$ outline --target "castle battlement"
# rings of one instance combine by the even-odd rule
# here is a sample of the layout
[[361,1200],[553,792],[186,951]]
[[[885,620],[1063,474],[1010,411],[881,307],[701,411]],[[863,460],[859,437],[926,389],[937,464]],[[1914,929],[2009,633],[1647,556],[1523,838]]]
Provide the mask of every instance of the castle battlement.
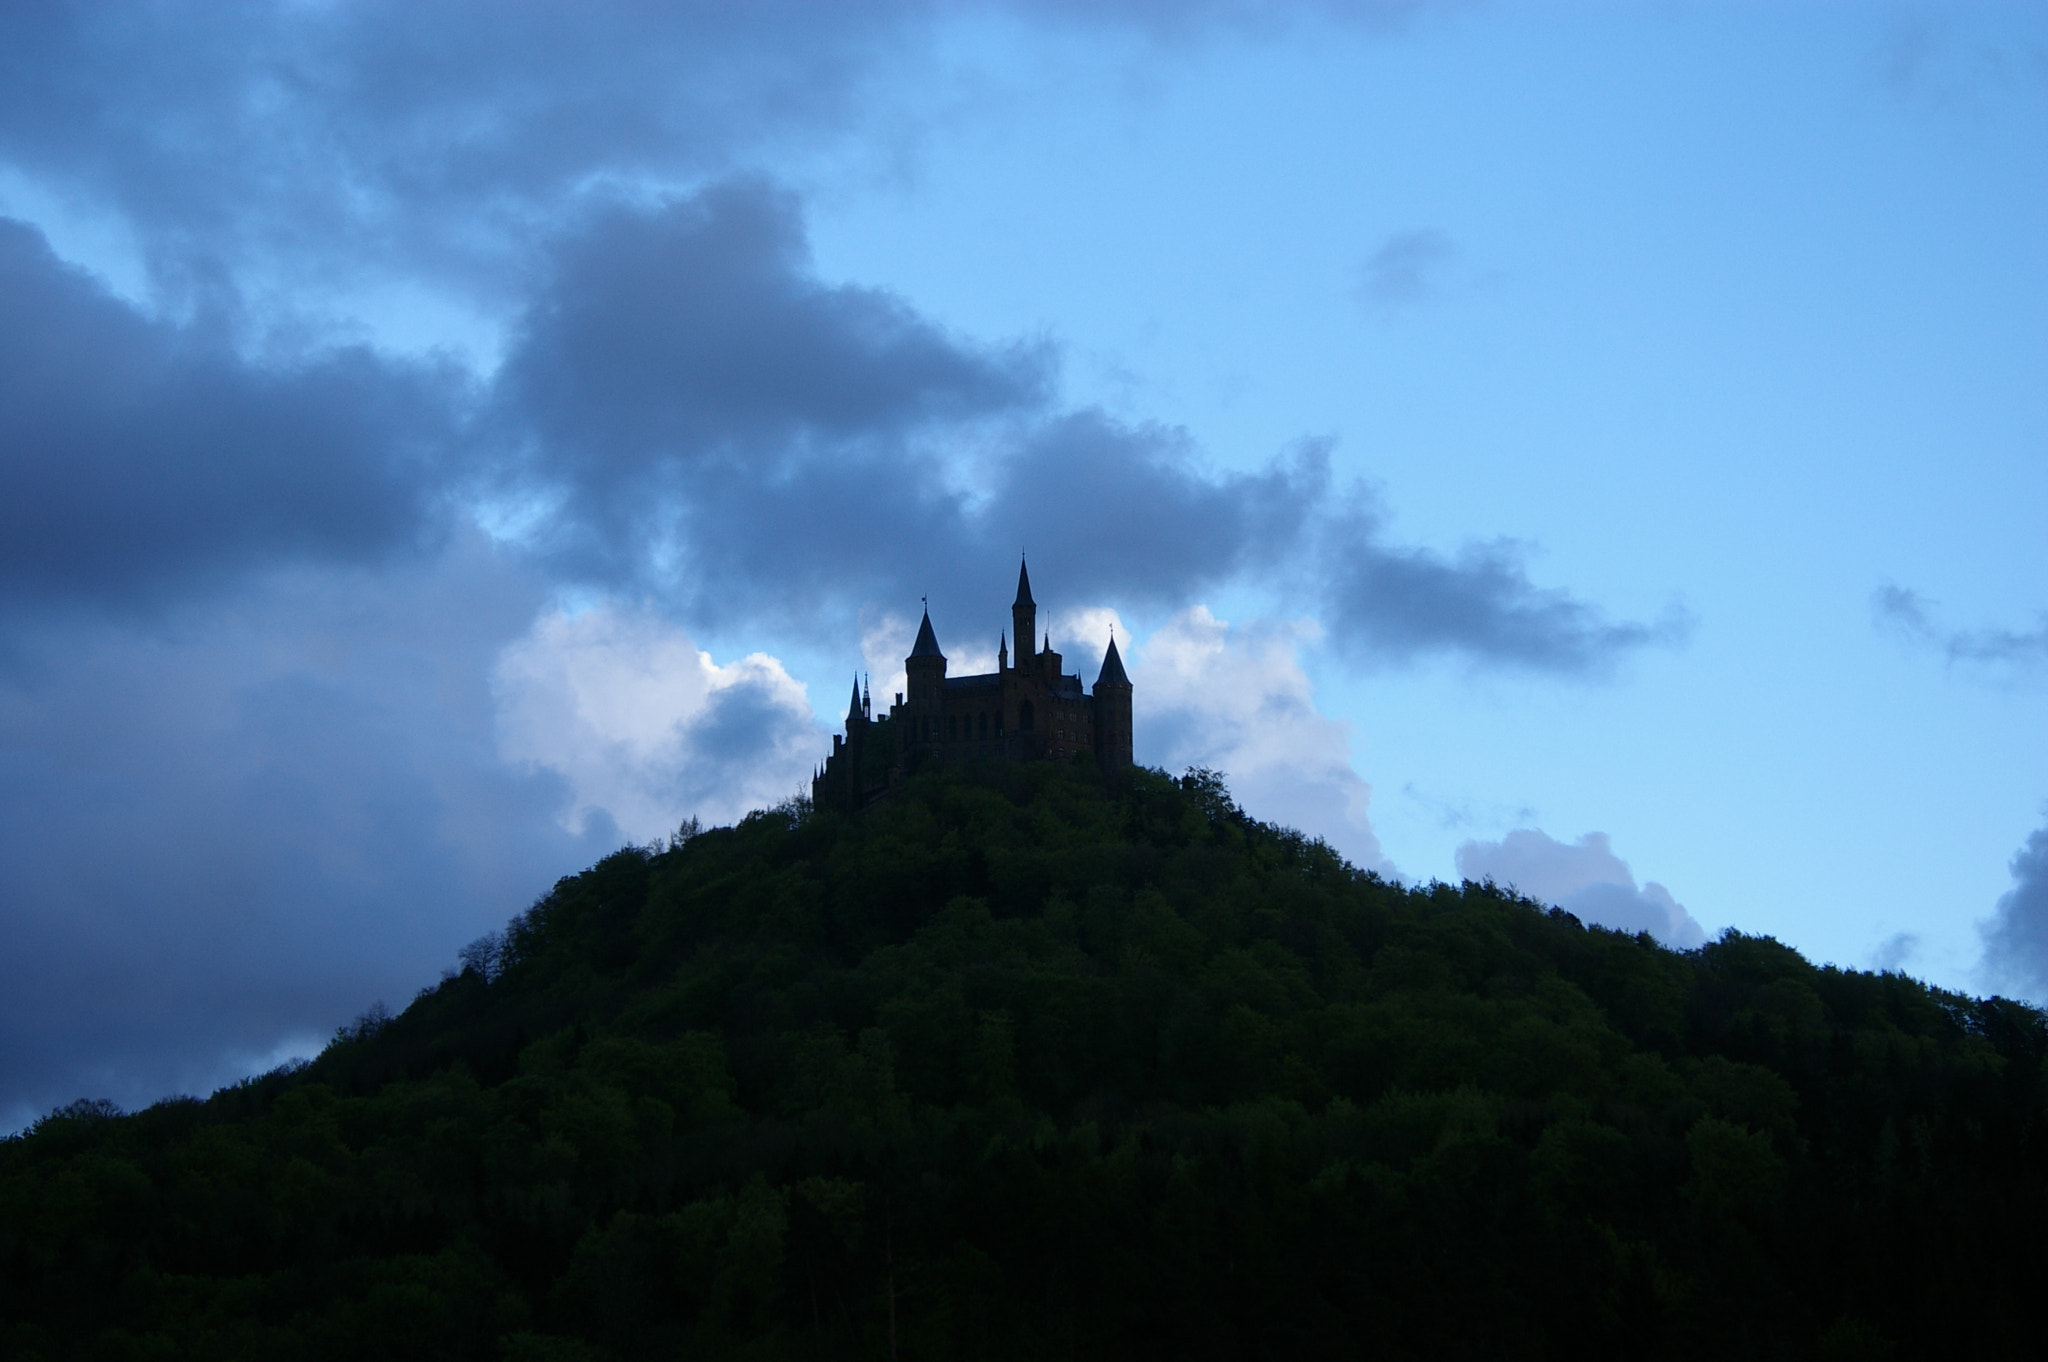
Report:
[[[1063,656],[1051,648],[1049,634],[1038,652],[1029,652],[1029,640],[1037,634],[1036,608],[1025,567],[1020,566],[1017,596],[1012,606],[1012,633],[1001,636],[997,672],[950,677],[927,608],[905,667],[908,691],[897,695],[886,713],[875,715],[872,700],[856,679],[842,735],[835,735],[831,754],[812,782],[812,797],[816,806],[859,809],[882,795],[909,770],[930,761],[1063,759],[1087,751],[1105,766],[1128,766],[1132,761],[1131,685],[1112,636],[1091,694],[1078,674],[1065,674]],[[1009,637],[1020,640],[1016,665],[1010,664]]]

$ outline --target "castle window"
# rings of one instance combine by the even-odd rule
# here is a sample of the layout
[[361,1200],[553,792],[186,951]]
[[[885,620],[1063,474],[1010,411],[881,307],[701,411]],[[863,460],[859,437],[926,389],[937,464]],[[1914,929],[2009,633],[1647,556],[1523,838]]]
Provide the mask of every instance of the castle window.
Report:
[[957,716],[948,716],[947,735],[949,740],[958,738],[958,720]]
[[978,719],[978,736],[982,739],[988,738],[989,718],[987,713],[983,712]]
[[1020,703],[1019,710],[1019,729],[1028,732],[1034,729],[1034,712],[1032,704],[1028,700]]

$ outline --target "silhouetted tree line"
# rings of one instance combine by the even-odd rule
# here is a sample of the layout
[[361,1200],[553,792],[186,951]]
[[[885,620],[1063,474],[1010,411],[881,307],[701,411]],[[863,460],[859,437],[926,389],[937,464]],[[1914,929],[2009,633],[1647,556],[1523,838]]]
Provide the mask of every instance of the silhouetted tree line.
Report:
[[793,806],[615,855],[557,887],[397,1016],[365,1014],[310,1064],[129,1115],[83,1102],[0,1144],[0,1349],[13,1358],[1254,1358],[2019,1357],[2038,1347],[2048,1164],[2044,1016],[2019,1004],[1949,994],[1900,976],[1815,967],[1772,939],[1731,934],[1690,954],[1596,928],[1488,885],[1399,887],[1347,865],[1324,844],[1247,818],[1212,773],[1101,775],[1086,762],[917,776],[899,798],[852,819]]

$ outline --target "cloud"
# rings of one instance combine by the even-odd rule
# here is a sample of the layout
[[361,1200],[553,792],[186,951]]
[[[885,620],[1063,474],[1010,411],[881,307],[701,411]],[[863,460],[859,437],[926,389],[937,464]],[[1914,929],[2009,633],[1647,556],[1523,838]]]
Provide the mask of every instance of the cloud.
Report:
[[1358,286],[1359,301],[1371,311],[1389,311],[1413,306],[1429,300],[1439,292],[1443,273],[1459,254],[1454,241],[1442,230],[1431,227],[1398,232],[1388,237],[1363,263]]
[[1877,945],[1871,954],[1872,968],[1881,972],[1892,972],[1900,970],[1918,951],[1922,940],[1919,934],[1907,931],[1901,931],[1888,936]]
[[1467,880],[1496,882],[1543,902],[1553,903],[1589,922],[1627,932],[1649,932],[1667,946],[1686,950],[1705,943],[1705,931],[1660,883],[1648,882],[1639,887],[1628,864],[1613,854],[1606,833],[1589,832],[1572,844],[1560,843],[1538,829],[1516,829],[1497,842],[1466,841],[1454,853],[1458,873]]
[[73,6],[10,6],[0,11],[0,155],[69,199],[103,204],[142,231],[159,283],[225,269],[254,291],[268,278],[295,289],[397,272],[489,295],[543,223],[590,186],[684,181],[719,171],[788,137],[830,143],[854,128],[888,87],[877,79],[920,40],[930,22],[923,5],[882,3],[851,9],[785,1],[579,7],[509,0],[482,14],[471,6],[370,1],[340,5],[161,4],[123,14]]
[[973,511],[974,542],[1023,543],[1053,572],[1101,586],[1134,601],[1179,603],[1204,585],[1275,565],[1289,555],[1331,482],[1326,448],[1308,444],[1254,472],[1209,472],[1199,465],[1191,439],[1177,428],[1119,423],[1098,412],[1084,411],[1050,418],[987,473],[988,499]]
[[1206,473],[1184,432],[1059,409],[1053,400],[1053,355],[1042,345],[983,346],[952,335],[883,291],[824,283],[813,274],[797,201],[767,183],[742,179],[654,210],[609,210],[565,241],[554,278],[529,312],[502,372],[497,407],[502,428],[529,451],[515,470],[558,509],[538,541],[565,568],[604,582],[691,593],[691,613],[708,621],[764,611],[780,619],[847,612],[871,596],[917,597],[939,582],[972,582],[992,594],[1009,568],[988,543],[1029,544],[1040,559],[1128,599],[1178,601],[1192,588],[1276,559],[1293,540],[1329,481],[1326,457],[1311,452],[1251,474]]
[[249,357],[228,342],[232,326],[155,321],[57,260],[33,229],[0,225],[0,295],[14,323],[0,340],[0,589],[20,600],[161,601],[284,561],[358,562],[429,547],[461,509],[507,529],[556,573],[607,590],[661,594],[709,625],[737,619],[821,631],[868,600],[916,596],[938,581],[996,593],[1008,568],[990,543],[1029,544],[1043,561],[1133,605],[1181,606],[1206,586],[1297,569],[1316,577],[1336,645],[1383,662],[1441,653],[1569,673],[1591,671],[1671,631],[1605,621],[1590,604],[1531,583],[1512,544],[1474,546],[1453,557],[1387,543],[1368,496],[1334,488],[1327,444],[1306,443],[1254,472],[1207,470],[1185,431],[1057,405],[1052,351],[1040,343],[983,344],[956,336],[883,290],[820,281],[812,268],[797,200],[765,180],[740,178],[655,206],[606,205],[557,238],[501,371],[488,386],[445,366],[403,363],[358,346]]
[[1969,32],[1964,26],[1974,17],[1959,9],[1946,12],[1938,22],[1917,15],[1899,18],[1877,52],[1879,76],[1892,95],[1902,103],[1945,111],[1977,112],[2013,94],[2048,85],[2048,43],[2019,41],[1989,31]]
[[1050,358],[1039,346],[983,347],[958,339],[883,291],[823,283],[812,273],[798,205],[789,194],[759,180],[737,180],[653,209],[609,208],[559,242],[549,280],[526,313],[499,380],[496,408],[506,444],[523,444],[529,455],[515,470],[560,505],[542,546],[568,569],[610,581],[645,580],[651,570],[695,585],[700,618],[762,603],[769,594],[803,601],[872,582],[875,542],[932,546],[944,557],[961,548],[963,492],[930,441],[988,418],[1039,410],[1048,396]]
[[1530,821],[1536,817],[1536,810],[1528,804],[1511,804],[1490,801],[1481,803],[1468,797],[1445,797],[1412,780],[1403,783],[1400,793],[1409,804],[1438,827],[1446,831],[1458,831]]
[[1539,587],[1527,576],[1525,546],[1507,539],[1471,543],[1449,558],[1430,550],[1390,545],[1383,538],[1383,514],[1371,498],[1355,490],[1346,506],[1329,517],[1323,531],[1320,558],[1328,628],[1336,645],[1367,661],[1402,661],[1433,654],[1461,654],[1476,662],[1564,674],[1599,674],[1632,651],[1681,642],[1691,631],[1691,616],[1675,605],[1655,624],[1610,621],[1597,607],[1561,589]]
[[1992,919],[1981,927],[1985,951],[1978,972],[1993,986],[2040,1004],[2048,1001],[2048,825],[2031,833],[2009,864],[2014,886],[1998,900]]
[[739,177],[651,209],[614,206],[597,213],[555,246],[548,279],[530,306],[503,385],[544,442],[573,445],[579,458],[642,466],[652,456],[774,455],[796,445],[898,434],[918,426],[1038,405],[1049,391],[1049,357],[1042,347],[981,348],[953,337],[884,290],[822,283],[813,273],[798,199],[766,180]]
[[500,751],[516,767],[554,771],[565,780],[573,798],[560,812],[566,829],[580,835],[600,812],[634,841],[647,842],[672,831],[688,816],[723,824],[804,790],[824,744],[803,689],[774,658],[758,652],[721,667],[685,634],[653,612],[606,603],[573,615],[551,608],[501,656],[494,677]]
[[378,997],[400,1005],[468,940],[503,921],[549,883],[619,845],[618,829],[595,817],[575,836],[557,818],[570,793],[560,776],[511,768],[498,755],[490,667],[537,614],[546,586],[508,554],[473,535],[455,538],[435,559],[355,568],[303,567],[273,572],[143,627],[129,619],[71,615],[13,629],[0,683],[0,1109],[4,1127],[76,1096],[106,1096],[128,1105],[224,1082],[295,1038],[322,1037]]
[[1872,596],[1873,618],[1878,627],[1913,644],[1937,648],[1951,666],[1962,664],[2012,679],[2048,673],[2048,611],[2042,614],[2039,627],[2029,633],[1997,628],[1958,630],[1945,627],[1935,619],[1936,602],[1911,589],[1889,584],[1880,587]]
[[721,623],[738,617],[818,629],[876,598],[914,599],[942,582],[983,600],[1005,589],[1009,554],[990,554],[990,544],[1029,545],[1036,560],[1126,604],[1177,607],[1216,583],[1305,574],[1325,601],[1332,642],[1354,655],[1388,663],[1441,654],[1567,674],[1596,673],[1630,651],[1683,636],[1684,620],[1617,624],[1566,591],[1534,585],[1518,545],[1496,540],[1449,556],[1387,542],[1382,513],[1364,490],[1334,486],[1327,443],[1305,442],[1255,472],[1207,470],[1185,431],[1057,405],[1051,352],[1034,344],[984,345],[954,336],[882,291],[825,283],[814,274],[796,200],[768,183],[741,179],[655,209],[612,207],[564,240],[551,282],[527,314],[501,376],[494,407],[502,443],[524,451],[510,467],[516,495],[549,507],[532,540],[560,569],[607,587],[683,599],[692,618]]
[[[1320,714],[1295,652],[1314,637],[1314,625],[1264,625],[1234,628],[1198,604],[1179,613],[1131,652],[1138,761],[1177,770],[1201,765],[1224,772],[1240,804],[1256,817],[1322,836],[1357,865],[1393,876],[1369,817],[1371,788],[1350,765],[1350,724]],[[1102,644],[1080,657],[1083,676],[1092,677]]]
[[[517,305],[532,244],[591,193],[683,190],[751,163],[873,144],[897,156],[920,95],[947,73],[934,60],[946,24],[980,15],[916,0],[881,0],[856,7],[785,0],[567,6],[539,0],[503,0],[488,7],[367,0],[344,4],[214,4],[173,0],[119,13],[87,5],[0,6],[0,156],[51,200],[119,220],[132,230],[155,290],[177,297],[227,282],[242,295],[283,311],[397,287],[490,311]],[[1293,24],[1290,8],[1233,0],[1198,5],[1025,3],[977,7],[1020,12],[1030,28],[1115,28],[1172,45],[1193,34],[1281,32]],[[1319,5],[1325,18],[1386,31],[1420,6],[1407,0]]]
[[211,327],[150,321],[56,258],[35,229],[0,218],[0,469],[0,593],[8,597],[129,602],[173,593],[198,578],[289,560],[358,562],[417,541],[429,526],[428,503],[452,456],[464,384],[447,370],[392,361],[356,347],[265,367],[241,359]]

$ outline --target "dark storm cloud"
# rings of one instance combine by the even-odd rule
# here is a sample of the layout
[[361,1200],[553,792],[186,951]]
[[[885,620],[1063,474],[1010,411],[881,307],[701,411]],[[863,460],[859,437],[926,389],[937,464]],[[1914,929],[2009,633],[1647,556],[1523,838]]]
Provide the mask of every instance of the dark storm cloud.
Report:
[[739,577],[785,573],[791,590],[809,592],[830,558],[878,535],[940,532],[948,500],[932,458],[909,451],[915,436],[989,415],[1039,409],[1050,385],[1049,356],[1040,348],[986,350],[962,343],[881,290],[824,285],[813,275],[796,201],[763,182],[738,180],[650,212],[613,208],[562,241],[548,284],[525,318],[498,385],[506,437],[533,455],[516,472],[565,499],[551,548],[583,569],[627,574],[648,547],[672,548],[679,532],[698,574]]
[[790,132],[826,133],[858,120],[860,92],[924,7],[914,4],[824,5],[787,1],[566,5],[534,0],[481,4],[347,4],[177,3],[111,7],[72,3],[0,7],[0,156],[74,200],[113,209],[135,226],[153,263],[172,271],[210,262],[316,262],[319,270],[408,266],[463,273],[466,285],[488,289],[499,262],[586,185],[703,175]]
[[460,384],[450,373],[393,363],[360,349],[335,351],[308,362],[262,367],[244,361],[204,325],[177,326],[149,320],[55,258],[35,229],[0,218],[0,594],[128,599],[171,592],[196,575],[298,556],[355,559],[376,553],[421,532],[424,498],[450,448]]
[[1595,672],[1626,652],[1676,636],[1683,625],[1615,623],[1565,591],[1536,586],[1511,543],[1479,544],[1451,558],[1389,542],[1370,498],[1334,489],[1327,446],[1309,444],[1253,473],[1206,470],[1185,432],[1057,406],[1051,354],[1041,345],[983,346],[952,335],[881,291],[823,283],[813,273],[796,200],[762,181],[733,181],[656,209],[611,207],[562,240],[548,284],[526,315],[500,378],[495,418],[502,442],[520,448],[506,495],[553,504],[534,540],[562,570],[684,601],[703,620],[750,614],[819,627],[877,596],[911,599],[940,583],[983,594],[1004,589],[1013,545],[1107,599],[1170,605],[1226,580],[1306,580],[1338,647],[1386,663],[1439,654],[1570,674]]
[[688,729],[691,755],[726,771],[744,768],[757,760],[763,744],[762,734],[787,731],[808,736],[815,731],[798,725],[787,706],[763,687],[740,684],[714,693],[704,712]]
[[1959,630],[1942,625],[1935,617],[1935,603],[1914,590],[1888,584],[1878,589],[1872,597],[1873,615],[1879,627],[1917,644],[1938,648],[1951,665],[1960,663],[1997,669],[2011,675],[2048,673],[2048,614],[2043,615],[2040,626],[2031,632],[1994,628]]
[[1998,900],[1993,918],[1983,928],[1985,949],[1980,971],[1993,985],[2040,1005],[2048,1005],[2048,825],[2031,833],[2009,864],[2014,887]]
[[1349,508],[1330,517],[1323,542],[1321,567],[1327,591],[1325,622],[1337,644],[1368,660],[1397,661],[1420,655],[1455,654],[1481,663],[1565,674],[1596,674],[1644,646],[1680,642],[1690,629],[1690,618],[1675,608],[1656,624],[1610,621],[1597,607],[1558,588],[1539,587],[1527,576],[1524,547],[1508,539],[1471,543],[1451,557],[1385,542],[1381,513],[1370,498],[1355,494]]
[[[563,4],[542,0],[426,4],[379,0],[334,4],[171,1],[146,5],[24,4],[0,6],[0,156],[70,203],[113,212],[133,228],[160,287],[216,272],[279,275],[290,289],[359,276],[429,272],[438,284],[496,300],[535,234],[592,186],[687,184],[794,145],[829,145],[888,121],[901,90],[930,83],[929,42],[943,9],[921,0],[876,0],[857,6],[786,0]],[[1087,5],[1025,2],[984,7],[1021,12],[1028,20],[1120,28],[1162,39],[1282,30],[1301,17],[1300,7],[1235,0],[1182,5],[1139,0]],[[1391,28],[1420,6],[1403,0],[1358,0],[1316,6],[1322,18]]]
[[798,440],[856,438],[1037,403],[1047,397],[1049,356],[1039,349],[978,352],[879,289],[825,285],[813,276],[799,206],[794,196],[762,181],[738,180],[651,212],[607,211],[561,245],[553,277],[533,307],[505,381],[545,440],[575,447],[582,460],[646,458],[651,452],[769,454]]
[[601,817],[572,837],[555,821],[569,796],[556,777],[512,771],[498,757],[488,676],[501,647],[527,629],[546,587],[517,563],[469,538],[430,563],[279,574],[147,630],[91,616],[47,621],[13,640],[13,665],[0,675],[0,882],[0,1130],[77,1096],[107,1096],[129,1106],[179,1090],[202,1090],[247,1071],[286,1037],[320,1039],[377,997],[400,1006],[471,938],[508,917],[553,879],[612,849],[620,837]]
[[564,242],[554,278],[527,317],[499,384],[503,424],[530,452],[518,473],[560,493],[562,510],[543,537],[567,565],[624,577],[678,554],[698,610],[831,608],[860,593],[989,571],[987,542],[1017,543],[1087,566],[1105,589],[1169,598],[1268,556],[1283,531],[1298,526],[1326,471],[1215,478],[1197,472],[1184,435],[1054,408],[1052,355],[1044,346],[983,347],[951,335],[880,290],[825,285],[813,275],[796,201],[762,182],[732,182],[655,211],[612,209]]
[[1289,557],[1330,481],[1327,448],[1311,444],[1255,473],[1214,473],[1200,468],[1185,432],[1164,426],[1129,426],[1092,411],[1049,420],[992,472],[988,498],[975,511],[973,541],[1025,545],[1066,578],[1140,601],[1172,603],[1207,585],[1274,566]]

